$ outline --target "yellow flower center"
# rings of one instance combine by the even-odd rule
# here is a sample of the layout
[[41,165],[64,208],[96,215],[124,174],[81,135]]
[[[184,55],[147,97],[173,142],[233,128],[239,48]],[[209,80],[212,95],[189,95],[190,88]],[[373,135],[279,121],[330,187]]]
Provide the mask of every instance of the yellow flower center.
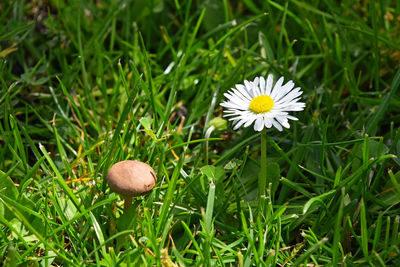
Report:
[[269,112],[272,108],[274,106],[274,102],[270,96],[266,95],[261,95],[252,99],[249,106],[250,111],[257,114]]

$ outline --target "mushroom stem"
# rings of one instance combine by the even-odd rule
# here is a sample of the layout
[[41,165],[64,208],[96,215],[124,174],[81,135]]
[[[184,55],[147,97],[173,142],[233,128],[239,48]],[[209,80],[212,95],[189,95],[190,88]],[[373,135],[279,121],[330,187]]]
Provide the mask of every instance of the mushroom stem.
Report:
[[132,203],[132,196],[125,196],[124,209],[127,210],[128,210]]

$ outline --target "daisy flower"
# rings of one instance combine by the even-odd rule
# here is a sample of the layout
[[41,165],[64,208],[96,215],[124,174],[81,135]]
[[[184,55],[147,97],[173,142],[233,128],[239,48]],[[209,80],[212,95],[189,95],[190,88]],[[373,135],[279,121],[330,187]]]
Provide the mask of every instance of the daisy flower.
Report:
[[302,92],[300,87],[294,88],[294,82],[290,81],[283,85],[284,78],[281,76],[273,87],[273,75],[269,74],[266,81],[263,77],[256,77],[253,82],[245,80],[244,85],[238,84],[224,95],[228,100],[220,104],[224,109],[225,117],[232,117],[228,120],[233,120],[234,130],[242,126],[247,127],[254,123],[254,131],[262,131],[264,127],[269,128],[273,126],[282,132],[282,126],[286,128],[290,128],[288,120],[298,120],[297,118],[288,114],[289,111],[302,111],[305,107],[305,103],[299,102]]

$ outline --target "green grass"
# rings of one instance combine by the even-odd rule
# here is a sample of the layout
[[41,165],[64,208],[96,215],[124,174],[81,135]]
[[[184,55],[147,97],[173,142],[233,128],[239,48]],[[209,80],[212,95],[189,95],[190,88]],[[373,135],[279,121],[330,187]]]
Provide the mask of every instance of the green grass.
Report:
[[[333,0],[289,1],[162,1],[19,1],[5,0],[0,5],[0,265],[13,266],[193,266],[267,266],[343,265],[400,266],[400,128],[400,4],[396,1],[337,1]],[[205,135],[210,119],[222,116],[223,93],[236,84],[269,73],[291,79],[302,88],[306,110],[294,114],[300,119],[282,132],[272,129],[267,131],[267,169],[269,177],[279,181],[278,187],[267,190],[267,196],[257,200],[260,147],[260,136],[251,128],[215,130],[208,141],[208,157],[204,150]],[[152,165],[158,176],[156,188],[146,195],[135,199],[132,208],[124,212],[122,198],[109,190],[104,178],[113,163],[127,159],[137,159]]]

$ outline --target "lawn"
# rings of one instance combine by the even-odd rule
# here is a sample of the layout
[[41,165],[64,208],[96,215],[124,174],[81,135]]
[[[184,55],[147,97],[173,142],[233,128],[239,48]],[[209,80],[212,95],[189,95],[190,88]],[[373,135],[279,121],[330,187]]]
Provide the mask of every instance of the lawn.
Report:
[[[384,0],[314,0],[260,1],[196,0],[178,1],[150,0],[80,1],[39,0],[33,1],[5,0],[0,2],[0,265],[7,266],[400,266],[400,55],[400,2]],[[289,124],[260,126],[257,120],[240,126],[226,114],[227,93],[257,77],[272,77],[301,88],[300,100],[306,107],[289,111]],[[132,206],[124,205],[125,198],[109,189],[106,177],[111,166],[122,160],[139,160],[154,168],[157,179],[153,190],[133,198]],[[262,105],[257,110],[266,111]]]

